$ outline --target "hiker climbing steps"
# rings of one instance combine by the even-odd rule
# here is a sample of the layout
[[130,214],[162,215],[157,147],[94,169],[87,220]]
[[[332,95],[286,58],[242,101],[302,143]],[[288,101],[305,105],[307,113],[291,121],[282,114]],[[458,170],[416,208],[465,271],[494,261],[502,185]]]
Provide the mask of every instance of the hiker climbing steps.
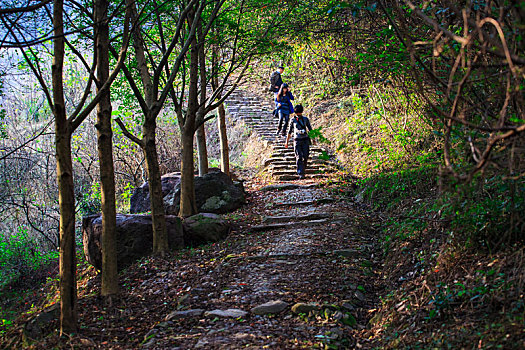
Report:
[[[276,180],[282,181],[297,180],[296,161],[293,146],[285,147],[285,137],[277,134],[278,122],[278,118],[272,117],[272,105],[258,96],[248,96],[247,91],[237,90],[226,100],[227,111],[233,120],[244,122],[247,127],[254,131],[255,135],[261,140],[265,142],[272,148],[273,152],[271,156],[263,161],[264,171]],[[335,168],[333,161],[319,158],[327,155],[326,150],[317,145],[310,146],[310,156],[306,172],[308,178],[320,178],[325,177],[327,173],[333,172]]]

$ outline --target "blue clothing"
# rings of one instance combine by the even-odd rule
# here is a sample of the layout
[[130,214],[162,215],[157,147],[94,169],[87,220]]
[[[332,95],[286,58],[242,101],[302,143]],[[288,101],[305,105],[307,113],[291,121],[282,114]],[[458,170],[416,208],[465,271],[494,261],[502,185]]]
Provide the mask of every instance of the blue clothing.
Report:
[[289,92],[288,90],[287,94],[282,96],[280,101],[277,100],[277,95],[275,98],[276,107],[279,112],[281,110],[288,114],[293,114],[294,110],[293,105],[291,101],[294,100],[294,97],[290,90]]
[[279,119],[278,129],[277,134],[282,133],[283,136],[287,135],[286,134],[286,129],[287,131],[290,115],[289,113],[282,110],[280,110],[278,111]]

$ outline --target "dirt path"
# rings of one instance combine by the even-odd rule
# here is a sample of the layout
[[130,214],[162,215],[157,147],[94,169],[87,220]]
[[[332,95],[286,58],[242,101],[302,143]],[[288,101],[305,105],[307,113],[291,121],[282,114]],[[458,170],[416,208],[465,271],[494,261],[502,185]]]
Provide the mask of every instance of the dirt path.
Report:
[[[170,301],[173,312],[149,331],[140,345],[144,348],[198,348],[213,349],[258,348],[283,349],[311,347],[318,345],[329,344],[341,348],[366,346],[366,340],[359,337],[365,327],[377,302],[375,297],[377,289],[374,256],[375,245],[374,236],[357,228],[363,214],[345,202],[339,202],[326,190],[311,184],[288,190],[257,191],[252,197],[249,205],[240,216],[236,230],[224,243],[182,258],[178,265],[185,268],[181,271],[170,269],[167,275],[156,273],[155,278],[169,279],[169,289],[185,286],[185,290],[175,299]],[[253,308],[259,305],[277,301],[283,302],[281,311],[259,315]],[[294,313],[291,308],[297,303],[317,303],[300,313]],[[145,286],[155,285],[155,281],[143,282]],[[189,270],[194,274],[183,282]]]
[[[363,332],[378,302],[379,279],[376,273],[376,244],[373,232],[358,227],[368,227],[365,214],[347,202],[341,201],[327,188],[320,187],[318,181],[329,176],[334,168],[330,161],[318,159],[324,149],[312,146],[310,165],[306,182],[281,182],[276,185],[253,189],[248,206],[230,217],[237,227],[225,242],[191,252],[168,264],[150,262],[149,266],[158,266],[152,280],[143,282],[144,290],[135,290],[139,295],[157,293],[151,286],[164,285],[162,305],[157,307],[156,314],[167,311],[142,337],[144,329],[136,339],[142,348],[179,349],[199,348],[210,349],[264,348],[281,349],[321,347],[342,348],[368,347]],[[284,138],[276,134],[277,120],[270,117],[271,108],[263,108],[265,102],[239,91],[227,101],[230,118],[244,122],[274,152],[269,159],[264,160],[265,172],[276,181],[289,181],[297,178],[293,148],[283,148]]]

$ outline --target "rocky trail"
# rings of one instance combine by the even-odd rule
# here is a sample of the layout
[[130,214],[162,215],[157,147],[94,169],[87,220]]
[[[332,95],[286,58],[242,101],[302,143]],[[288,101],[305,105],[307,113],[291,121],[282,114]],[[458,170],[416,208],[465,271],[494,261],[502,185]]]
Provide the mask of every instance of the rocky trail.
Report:
[[197,348],[210,349],[262,348],[277,349],[306,348],[329,346],[336,348],[367,347],[365,327],[373,314],[378,288],[375,236],[361,229],[365,215],[350,204],[340,201],[327,189],[314,184],[308,185],[268,186],[252,194],[249,205],[238,216],[237,225],[226,241],[186,255],[172,267],[166,266],[160,267],[145,280],[139,294],[155,293],[151,286],[163,284],[167,295],[176,294],[166,298],[170,311],[141,338],[137,338],[142,348],[179,349]]
[[[191,248],[163,257],[147,257],[130,266],[120,276],[121,292],[114,305],[108,308],[100,297],[100,275],[91,267],[82,269],[79,287],[79,317],[81,328],[77,335],[61,339],[55,331],[31,348],[38,349],[61,348],[102,349],[321,349],[373,348],[373,336],[370,325],[384,290],[380,272],[382,268],[376,235],[372,229],[368,211],[340,196],[335,189],[316,180],[299,183],[280,183],[249,190],[248,202],[243,208],[226,216],[233,226],[232,233],[222,242]],[[32,322],[31,332],[41,333],[43,329],[57,326],[57,308],[39,315],[37,323]],[[9,334],[10,342],[0,347],[5,349],[25,347],[25,330]]]
[[[370,227],[370,218],[366,210],[340,196],[326,180],[333,168],[328,161],[316,161],[303,181],[285,181],[296,179],[293,149],[281,147],[284,138],[275,135],[276,121],[260,111],[261,101],[236,94],[229,100],[228,109],[232,118],[240,118],[274,149],[265,169],[277,182],[261,184],[252,178],[244,184],[248,190],[248,202],[243,208],[225,216],[233,224],[233,230],[224,241],[181,251],[170,256],[146,258],[126,269],[121,276],[121,294],[116,304],[108,310],[99,297],[100,277],[93,268],[87,268],[87,276],[79,286],[79,316],[81,331],[66,344],[87,348],[138,349],[220,349],[371,348],[368,323],[375,313],[381,289],[380,268],[377,239]],[[60,346],[64,340],[55,336],[44,341],[42,348]],[[314,147],[313,158],[324,151],[320,148]]]
[[374,234],[362,228],[367,219],[365,214],[350,203],[343,201],[328,187],[323,187],[320,180],[328,175],[333,168],[328,161],[321,161],[318,156],[325,150],[313,146],[312,155],[313,161],[306,180],[299,182],[282,182],[296,179],[293,147],[283,148],[284,138],[276,134],[277,120],[271,119],[270,112],[261,112],[261,101],[255,97],[249,98],[238,93],[227,102],[230,117],[242,120],[273,148],[273,155],[264,162],[267,173],[280,182],[254,189],[250,197],[248,206],[230,217],[237,225],[226,241],[195,253],[185,264],[183,258],[179,263],[185,268],[169,269],[154,276],[183,291],[174,298],[169,298],[172,311],[146,333],[141,343],[142,348],[193,348],[214,349],[259,348],[280,349],[322,347],[339,348],[367,347],[366,326],[375,311],[379,286],[376,268],[378,264]]
[[[269,100],[264,100],[258,96],[254,95],[242,90],[236,90],[226,102],[228,112],[231,119],[242,122],[249,128],[268,146],[272,148],[272,153],[270,158],[264,160],[265,171],[275,180],[281,181],[296,180],[297,178],[293,140],[291,140],[288,148],[284,148],[285,138],[282,134],[277,134],[279,119],[272,116],[272,111],[274,104]],[[334,169],[334,163],[330,161],[327,150],[319,146],[314,145],[310,147],[310,158],[307,170],[308,177],[313,178],[323,178],[325,173],[330,172]]]

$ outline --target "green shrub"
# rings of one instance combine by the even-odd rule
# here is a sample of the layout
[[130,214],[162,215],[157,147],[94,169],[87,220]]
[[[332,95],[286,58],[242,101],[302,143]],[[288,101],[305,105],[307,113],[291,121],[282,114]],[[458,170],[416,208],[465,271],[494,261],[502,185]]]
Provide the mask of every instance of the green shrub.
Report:
[[27,228],[20,227],[18,231],[11,235],[0,235],[0,289],[9,284],[17,281],[21,278],[28,275],[33,271],[44,265],[54,259],[58,256],[58,252],[54,252],[43,253],[36,240],[29,236]]
[[78,214],[81,216],[86,216],[95,214],[101,212],[101,191],[99,182],[92,182],[90,189],[82,189],[85,191],[79,191],[78,200]]
[[380,208],[389,209],[394,207],[404,200],[409,199],[419,199],[428,196],[429,191],[437,187],[437,165],[427,165],[421,167],[382,173],[359,181],[358,185],[363,195],[364,199],[377,209]]
[[525,238],[525,222],[523,216],[525,212],[525,179],[505,179],[500,176],[496,176],[486,179],[480,175],[475,180],[466,185],[457,186],[457,192],[445,194],[437,205],[443,216],[451,221],[449,234],[468,247],[484,247],[490,249],[496,249],[504,245],[512,244],[516,242],[523,242]]

